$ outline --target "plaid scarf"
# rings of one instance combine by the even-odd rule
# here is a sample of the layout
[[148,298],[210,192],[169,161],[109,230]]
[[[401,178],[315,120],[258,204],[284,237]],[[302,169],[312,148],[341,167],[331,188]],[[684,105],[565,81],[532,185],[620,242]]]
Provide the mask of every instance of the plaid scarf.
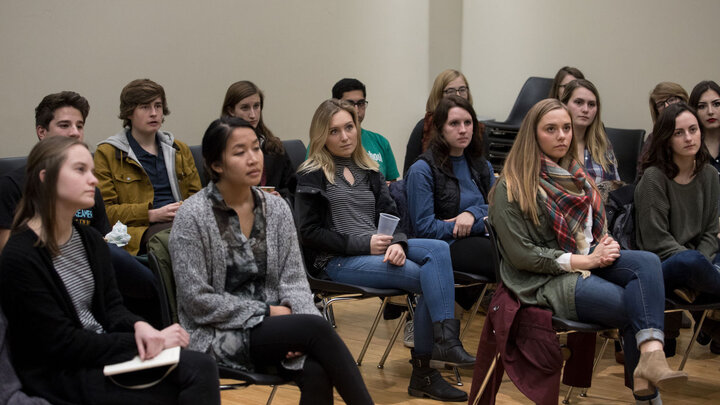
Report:
[[591,179],[586,178],[586,172],[580,164],[573,160],[567,171],[543,154],[541,162],[540,179],[540,188],[545,194],[545,201],[560,248],[566,252],[577,253],[588,246],[583,235],[583,229],[588,213],[588,207],[591,206],[593,216],[592,235],[597,242],[604,232],[605,219],[604,214],[604,209],[601,198],[594,188]]

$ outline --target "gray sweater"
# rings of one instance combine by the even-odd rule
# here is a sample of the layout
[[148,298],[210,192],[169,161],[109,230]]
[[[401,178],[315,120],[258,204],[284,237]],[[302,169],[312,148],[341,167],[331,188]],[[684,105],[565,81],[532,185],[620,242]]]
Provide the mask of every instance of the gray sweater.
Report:
[[639,248],[658,254],[661,260],[665,260],[674,254],[689,249],[699,250],[709,261],[713,259],[718,249],[717,235],[720,230],[717,205],[720,194],[720,187],[717,170],[707,164],[688,184],[679,184],[669,178],[657,167],[650,167],[644,173],[635,190],[635,216],[637,243]]
[[[222,238],[212,211],[212,203],[208,196],[214,184],[212,182],[202,190],[186,200],[177,212],[170,235],[169,246],[177,289],[179,323],[190,333],[190,349],[206,353],[210,351],[215,335],[214,330],[248,330],[263,321],[268,303],[233,295],[225,291],[226,279],[226,243]],[[267,302],[291,307],[293,314],[320,314],[314,304],[305,273],[292,214],[286,202],[281,198],[253,188],[254,192],[266,201],[265,205],[267,257],[267,266],[265,278],[265,294]],[[288,368],[296,368],[298,364],[287,364]],[[252,365],[247,365],[247,369],[252,369]]]

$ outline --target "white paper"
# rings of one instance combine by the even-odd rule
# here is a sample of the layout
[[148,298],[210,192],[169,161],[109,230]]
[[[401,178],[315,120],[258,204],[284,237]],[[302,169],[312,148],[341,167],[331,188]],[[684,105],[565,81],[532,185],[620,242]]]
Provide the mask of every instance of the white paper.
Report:
[[151,359],[143,361],[137,356],[128,361],[105,366],[102,373],[106,376],[110,376],[120,374],[151,368],[175,364],[179,362],[180,351],[180,347],[179,346],[166,349],[155,357]]

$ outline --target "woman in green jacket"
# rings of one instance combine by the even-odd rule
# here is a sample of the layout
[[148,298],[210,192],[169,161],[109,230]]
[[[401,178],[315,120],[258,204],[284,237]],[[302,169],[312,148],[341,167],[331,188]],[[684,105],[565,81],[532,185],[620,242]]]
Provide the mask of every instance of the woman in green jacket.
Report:
[[524,305],[534,305],[548,308],[561,317],[619,328],[625,344],[627,372],[633,373],[633,389],[636,400],[654,403],[660,399],[656,387],[664,389],[672,384],[687,381],[687,373],[671,371],[663,354],[663,324],[664,294],[660,263],[657,257],[647,252],[620,251],[619,244],[606,233],[604,208],[600,197],[578,158],[572,130],[572,120],[568,109],[556,99],[545,99],[531,109],[523,122],[499,180],[490,194],[490,218],[497,231],[500,244],[502,281]]

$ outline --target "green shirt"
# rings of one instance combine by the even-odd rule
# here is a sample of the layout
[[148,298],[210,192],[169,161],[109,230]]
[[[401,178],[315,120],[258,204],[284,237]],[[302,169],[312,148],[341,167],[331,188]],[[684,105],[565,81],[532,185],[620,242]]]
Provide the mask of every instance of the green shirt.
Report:
[[[366,151],[371,158],[378,163],[380,172],[386,180],[394,180],[398,179],[399,175],[394,155],[388,140],[380,134],[362,129],[361,132],[361,142]],[[306,158],[308,157],[309,151],[309,146],[306,152]]]
[[380,134],[362,129],[361,134],[361,141],[363,146],[371,158],[378,163],[380,172],[382,173],[386,180],[395,180],[399,177],[399,173],[397,167],[394,155],[388,140]]
[[639,248],[658,254],[661,260],[665,260],[674,254],[689,249],[699,250],[709,261],[713,259],[718,249],[717,235],[720,230],[718,219],[718,199],[720,195],[720,187],[717,170],[707,164],[688,184],[680,184],[669,178],[658,167],[650,167],[645,171],[636,188],[634,200],[637,243]]

